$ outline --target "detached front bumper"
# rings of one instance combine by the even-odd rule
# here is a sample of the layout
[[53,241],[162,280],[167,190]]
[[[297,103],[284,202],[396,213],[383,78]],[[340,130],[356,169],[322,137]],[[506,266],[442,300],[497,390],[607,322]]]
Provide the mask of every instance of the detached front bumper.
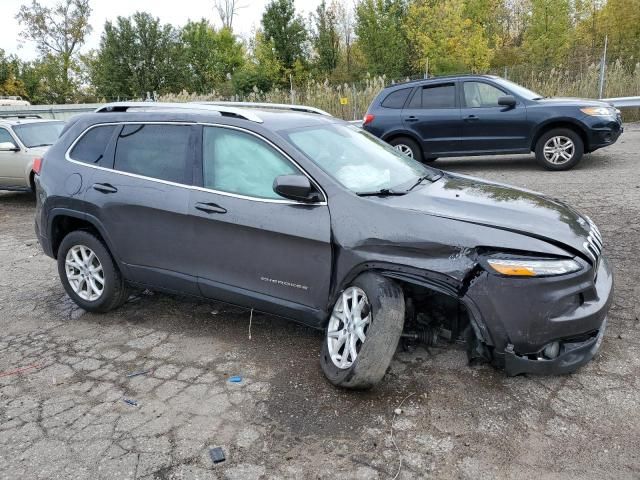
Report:
[[595,355],[599,349],[603,339],[606,326],[607,320],[606,317],[596,334],[589,338],[581,341],[577,339],[571,339],[560,342],[560,353],[555,359],[547,359],[543,357],[538,357],[533,359],[526,356],[521,356],[515,353],[511,345],[504,351],[504,363],[505,373],[509,376],[513,376],[525,373],[530,373],[546,375],[555,375],[571,373],[583,365],[589,362]]
[[[472,302],[479,330],[485,337],[480,339],[491,348],[494,363],[505,368],[507,375],[516,375],[522,373],[559,374],[572,372],[590,360],[595,354],[600,346],[606,325],[606,319],[613,297],[613,275],[606,259],[603,255],[596,270],[584,261],[585,268],[578,273],[554,277],[517,279],[503,277],[487,273],[482,274],[468,290],[466,297]],[[545,354],[545,348],[555,342],[559,342],[559,352],[551,357]]]

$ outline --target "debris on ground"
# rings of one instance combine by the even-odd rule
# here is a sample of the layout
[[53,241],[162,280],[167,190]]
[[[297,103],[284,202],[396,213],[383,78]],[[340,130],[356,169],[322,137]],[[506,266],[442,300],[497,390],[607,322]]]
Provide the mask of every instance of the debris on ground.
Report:
[[10,371],[0,372],[0,377],[3,377],[21,373],[39,367],[39,365],[35,364],[31,365],[14,370]]
[[214,447],[216,448],[211,448],[210,447],[209,452],[211,459],[214,464],[220,463],[226,460],[226,458],[224,452],[221,447]]
[[239,383],[242,381],[242,377],[240,376],[233,376],[229,378],[228,381],[232,383]]
[[140,371],[131,373],[126,375],[127,378],[148,374],[152,372],[152,369],[147,369],[149,370]]
[[397,407],[394,411],[395,415],[401,415],[402,413],[402,409],[398,408]]
[[138,406],[138,405],[137,401],[130,399],[123,399],[124,402],[132,406]]

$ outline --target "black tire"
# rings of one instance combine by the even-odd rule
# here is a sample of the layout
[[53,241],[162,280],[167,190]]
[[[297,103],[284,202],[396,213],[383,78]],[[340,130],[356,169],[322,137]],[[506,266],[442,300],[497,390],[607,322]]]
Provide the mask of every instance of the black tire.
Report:
[[393,146],[397,148],[399,146],[404,146],[411,151],[411,155],[407,155],[418,161],[423,162],[424,160],[424,155],[422,150],[418,144],[413,139],[406,137],[397,137],[388,142]]
[[371,308],[371,320],[367,330],[365,341],[361,344],[355,360],[350,367],[344,369],[337,366],[331,358],[326,331],[321,354],[321,366],[325,375],[332,384],[339,387],[354,389],[369,389],[379,382],[384,376],[395,352],[403,329],[405,310],[404,294],[398,284],[382,276],[372,273],[364,273],[357,277],[350,285],[361,289],[366,295]]
[[[128,289],[120,272],[106,246],[97,236],[90,232],[82,230],[77,230],[66,235],[60,245],[57,258],[59,276],[66,292],[75,303],[86,311],[103,313],[114,309],[123,304],[128,299]],[[66,274],[65,263],[68,252],[75,246],[81,245],[87,247],[93,251],[101,265],[104,276],[104,285],[103,290],[98,299],[91,301],[80,297],[71,286]]]
[[[583,156],[584,152],[584,144],[582,138],[574,130],[563,128],[556,128],[544,133],[538,140],[535,147],[535,156],[537,161],[545,168],[549,170],[556,171],[569,170],[579,163]],[[555,137],[562,137],[570,139],[573,143],[573,148],[571,158],[567,160],[562,160],[562,163],[554,163],[546,158],[544,152],[545,144]]]

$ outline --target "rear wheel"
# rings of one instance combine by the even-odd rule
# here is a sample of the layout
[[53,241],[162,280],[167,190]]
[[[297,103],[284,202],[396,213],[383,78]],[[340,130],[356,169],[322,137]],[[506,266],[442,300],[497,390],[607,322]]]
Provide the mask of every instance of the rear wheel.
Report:
[[383,378],[394,354],[403,329],[405,309],[403,292],[395,282],[374,273],[365,273],[356,278],[352,284],[342,292],[334,307],[328,324],[321,354],[321,365],[324,373],[331,383],[344,388],[361,389],[371,388]]
[[128,298],[128,290],[119,271],[106,247],[99,238],[87,231],[73,231],[63,238],[58,251],[58,270],[60,278],[67,293],[77,305],[90,312],[107,312],[121,305]]
[[547,169],[556,171],[563,170],[569,170],[579,163],[582,158],[584,151],[584,144],[580,136],[572,130],[559,128],[553,129],[543,134],[538,140],[536,144],[535,153],[537,161]]
[[396,137],[389,142],[396,150],[405,155],[421,162],[424,161],[424,156],[422,150],[418,144],[412,139],[407,137]]

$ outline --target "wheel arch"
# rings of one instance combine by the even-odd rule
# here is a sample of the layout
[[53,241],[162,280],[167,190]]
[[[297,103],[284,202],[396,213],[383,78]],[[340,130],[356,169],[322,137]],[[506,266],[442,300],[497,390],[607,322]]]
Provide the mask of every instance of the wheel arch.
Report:
[[478,338],[488,345],[493,345],[492,337],[475,302],[466,294],[468,280],[474,276],[473,270],[469,272],[465,280],[459,281],[439,272],[420,270],[413,267],[381,262],[369,262],[354,266],[333,289],[329,298],[328,311],[330,313],[336,300],[344,289],[360,274],[370,272],[386,277],[399,283],[427,289],[455,299],[465,306],[469,314],[471,324]]
[[530,144],[531,151],[535,151],[536,145],[541,136],[551,130],[559,128],[565,128],[573,131],[580,136],[583,143],[585,153],[588,152],[588,136],[585,128],[573,119],[567,118],[555,119],[548,121],[537,127],[536,131],[535,131]]
[[381,139],[388,143],[393,140],[400,137],[407,137],[416,142],[423,150],[421,141],[415,133],[405,130],[395,130],[382,135]]
[[65,236],[73,231],[80,230],[90,231],[100,238],[105,244],[116,262],[119,263],[117,257],[115,256],[112,244],[105,230],[99,220],[92,215],[63,208],[55,208],[50,212],[47,231],[51,242],[53,257],[57,258],[59,248],[62,241]]

